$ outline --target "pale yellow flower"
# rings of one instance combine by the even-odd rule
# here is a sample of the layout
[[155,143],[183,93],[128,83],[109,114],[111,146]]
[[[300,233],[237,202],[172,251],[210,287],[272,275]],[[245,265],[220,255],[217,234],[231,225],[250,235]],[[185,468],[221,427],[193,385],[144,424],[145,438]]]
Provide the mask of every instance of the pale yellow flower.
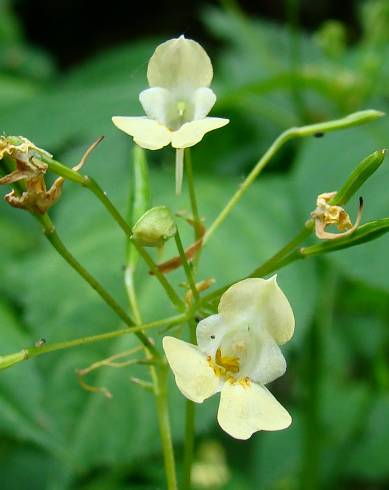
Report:
[[130,117],[116,116],[112,118],[114,124],[120,129],[131,136],[138,145],[146,149],[157,150],[170,144],[177,149],[176,156],[176,187],[178,193],[181,187],[183,166],[183,150],[200,142],[204,135],[208,132],[226,125],[230,120],[221,118],[207,117],[216,100],[216,95],[209,87],[213,77],[213,71],[211,62],[205,50],[195,41],[181,36],[177,39],[172,39],[158,46],[149,61],[147,75],[150,88],[142,91],[138,97],[147,117]]
[[237,439],[247,439],[255,432],[261,430],[279,430],[288,427],[292,418],[267,389],[265,385],[283,375],[286,369],[286,362],[279,347],[293,336],[294,328],[294,316],[290,304],[278,285],[275,276],[269,279],[251,278],[238,282],[227,290],[222,296],[219,304],[218,313],[203,320],[197,326],[197,346],[173,337],[164,337],[163,346],[169,364],[174,373],[178,388],[190,400],[200,403],[217,392],[222,392],[218,413],[218,421],[223,430]]

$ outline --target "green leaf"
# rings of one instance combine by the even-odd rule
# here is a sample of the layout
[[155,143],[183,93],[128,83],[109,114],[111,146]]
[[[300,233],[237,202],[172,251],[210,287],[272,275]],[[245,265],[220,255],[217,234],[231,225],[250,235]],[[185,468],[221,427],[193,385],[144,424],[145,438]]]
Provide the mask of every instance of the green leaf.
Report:
[[[0,371],[0,433],[25,441],[31,441],[38,444],[60,457],[66,457],[64,449],[51,431],[49,422],[50,416],[44,405],[44,386],[43,379],[36,365],[32,362],[27,369],[22,364],[5,371]],[[1,353],[10,353],[32,344],[31,337],[22,329],[10,309],[0,302],[0,319]]]

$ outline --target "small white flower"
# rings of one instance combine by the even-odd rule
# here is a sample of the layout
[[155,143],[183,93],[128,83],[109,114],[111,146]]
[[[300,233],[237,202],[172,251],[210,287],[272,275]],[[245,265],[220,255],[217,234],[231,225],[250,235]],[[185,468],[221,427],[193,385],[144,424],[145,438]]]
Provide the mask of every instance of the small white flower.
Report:
[[215,103],[216,95],[209,87],[213,77],[213,71],[211,62],[205,50],[195,41],[181,36],[177,39],[172,39],[158,46],[149,61],[147,75],[150,88],[142,91],[138,96],[147,117],[128,117],[116,116],[112,118],[114,124],[120,129],[131,136],[138,145],[146,149],[157,150],[170,144],[177,149],[176,164],[176,181],[177,191],[181,189],[183,160],[183,149],[197,144],[207,132],[222,127],[228,123],[229,119],[206,117]]
[[261,430],[279,430],[288,427],[292,418],[267,389],[264,385],[283,375],[286,369],[286,362],[279,347],[293,336],[294,328],[294,317],[290,304],[278,285],[275,276],[269,279],[251,278],[238,282],[227,290],[222,296],[219,304],[218,313],[199,322],[196,333],[198,346],[193,345],[173,337],[164,337],[163,344],[167,359],[174,374],[178,388],[190,400],[200,403],[217,392],[222,392],[218,413],[218,421],[223,430],[237,439],[247,439],[255,432]]

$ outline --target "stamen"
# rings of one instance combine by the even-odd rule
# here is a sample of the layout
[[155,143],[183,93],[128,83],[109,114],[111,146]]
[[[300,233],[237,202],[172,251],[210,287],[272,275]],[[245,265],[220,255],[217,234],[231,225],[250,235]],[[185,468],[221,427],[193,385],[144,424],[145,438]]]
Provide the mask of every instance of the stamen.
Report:
[[233,356],[222,356],[221,349],[218,349],[216,353],[215,359],[217,364],[222,367],[228,372],[234,373],[238,373],[240,369],[240,362],[239,357]]

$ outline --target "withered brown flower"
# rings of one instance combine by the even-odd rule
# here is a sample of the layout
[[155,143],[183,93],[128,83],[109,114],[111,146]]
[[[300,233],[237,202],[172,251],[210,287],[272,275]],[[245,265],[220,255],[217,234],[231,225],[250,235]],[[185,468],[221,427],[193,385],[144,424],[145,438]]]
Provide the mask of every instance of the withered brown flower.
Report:
[[44,178],[47,168],[47,164],[42,161],[42,157],[52,157],[49,153],[44,150],[37,147],[30,141],[24,137],[6,136],[0,136],[0,161],[5,157],[11,158],[15,163],[15,170],[6,175],[0,179],[0,185],[7,185],[22,181],[25,185],[23,192],[19,194],[13,190],[5,196],[5,200],[13,207],[20,208],[36,213],[43,214],[59,199],[64,181],[62,177],[57,178],[48,190]]

